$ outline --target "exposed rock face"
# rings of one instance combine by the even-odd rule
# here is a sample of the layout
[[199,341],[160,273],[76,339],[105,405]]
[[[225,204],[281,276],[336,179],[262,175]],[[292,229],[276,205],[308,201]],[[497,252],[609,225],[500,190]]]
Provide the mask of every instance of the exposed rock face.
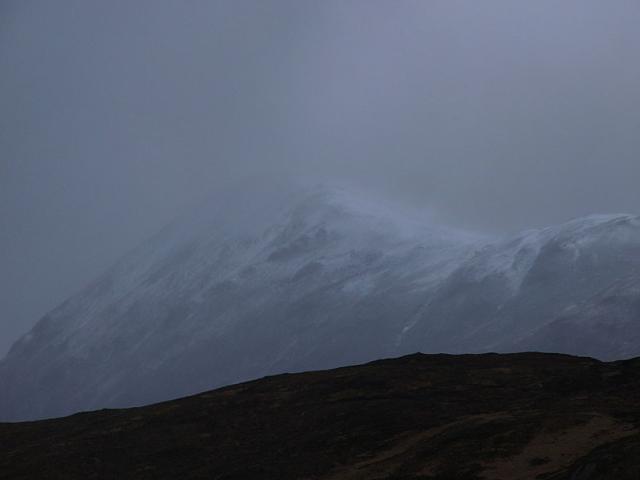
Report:
[[640,470],[640,359],[603,364],[593,359],[551,354],[530,353],[497,355],[415,355],[334,370],[271,377],[175,401],[136,409],[91,412],[60,419],[20,424],[0,424],[0,477],[15,480],[36,478],[59,479],[253,479],[367,480],[371,479],[438,480],[458,479],[529,480],[637,480]]
[[640,326],[635,285],[640,285],[640,220],[628,215],[592,216],[555,227],[528,232],[505,241],[476,236],[404,217],[342,190],[321,189],[305,194],[287,194],[265,203],[242,205],[209,205],[169,227],[118,263],[90,286],[44,317],[30,333],[17,342],[0,366],[0,420],[41,418],[96,408],[137,405],[173,398],[269,374],[340,366],[411,352],[472,352],[534,349],[578,353],[608,359],[640,355]]

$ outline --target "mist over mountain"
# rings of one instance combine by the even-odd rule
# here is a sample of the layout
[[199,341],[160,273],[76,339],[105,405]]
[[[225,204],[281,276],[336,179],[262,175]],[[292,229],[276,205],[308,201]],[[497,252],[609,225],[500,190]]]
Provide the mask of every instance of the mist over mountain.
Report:
[[512,234],[528,228],[552,225],[596,212],[640,212],[640,134],[640,56],[640,2],[587,0],[483,0],[215,0],[109,0],[1,0],[0,13],[0,357],[44,315],[201,198],[240,182],[245,190],[274,188],[280,178],[308,176],[316,181],[337,178],[419,208],[431,207],[447,222],[463,228]]
[[133,251],[87,287],[41,319],[29,333],[15,343],[0,365],[0,420],[20,420],[64,415],[81,410],[147,404],[271,374],[333,367],[415,352],[471,352],[541,350],[617,359],[640,355],[640,302],[640,218],[630,215],[595,215],[509,237],[490,237],[445,227],[426,214],[410,214],[348,187],[294,187],[274,192],[213,199],[172,224]]

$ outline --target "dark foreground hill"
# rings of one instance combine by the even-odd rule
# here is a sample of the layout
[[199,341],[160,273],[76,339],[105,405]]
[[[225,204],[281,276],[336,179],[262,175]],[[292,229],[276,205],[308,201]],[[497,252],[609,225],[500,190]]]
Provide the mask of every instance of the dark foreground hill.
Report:
[[623,480],[640,478],[640,359],[609,363],[563,355],[528,353],[504,355],[415,355],[334,370],[270,377],[170,402],[140,408],[96,411],[59,419],[17,424],[0,424],[0,478],[5,479],[287,479],[469,479]]

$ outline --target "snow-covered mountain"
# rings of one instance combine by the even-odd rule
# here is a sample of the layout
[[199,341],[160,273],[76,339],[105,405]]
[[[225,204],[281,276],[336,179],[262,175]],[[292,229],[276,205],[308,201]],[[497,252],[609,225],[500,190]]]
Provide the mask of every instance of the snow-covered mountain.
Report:
[[171,225],[122,260],[91,285],[40,320],[33,330],[17,342],[0,365],[0,419],[11,420],[61,415],[85,409],[143,404],[179,396],[268,374],[332,367],[411,352],[468,352],[537,349],[596,355],[605,358],[640,355],[640,305],[640,219],[629,215],[592,216],[555,227],[526,232],[511,239],[493,239],[441,227],[418,217],[412,218],[345,190],[321,188],[306,192],[281,193],[249,204],[208,203],[187,218]]

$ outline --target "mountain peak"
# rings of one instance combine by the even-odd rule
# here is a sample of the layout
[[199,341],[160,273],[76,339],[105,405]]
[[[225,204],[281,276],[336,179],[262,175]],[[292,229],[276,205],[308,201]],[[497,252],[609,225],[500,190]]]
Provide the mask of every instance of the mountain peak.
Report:
[[438,225],[429,215],[341,185],[327,184],[312,186],[290,186],[274,191],[232,191],[215,196],[132,252],[84,290],[47,314],[27,336],[17,343],[0,365],[0,418],[30,418],[64,414],[81,409],[136,405],[165,399],[278,372],[334,367],[418,350],[460,352],[507,349],[575,303],[586,302],[620,278],[638,278],[640,240],[637,217],[626,215],[591,216],[554,227],[530,231],[506,240],[483,237]]

